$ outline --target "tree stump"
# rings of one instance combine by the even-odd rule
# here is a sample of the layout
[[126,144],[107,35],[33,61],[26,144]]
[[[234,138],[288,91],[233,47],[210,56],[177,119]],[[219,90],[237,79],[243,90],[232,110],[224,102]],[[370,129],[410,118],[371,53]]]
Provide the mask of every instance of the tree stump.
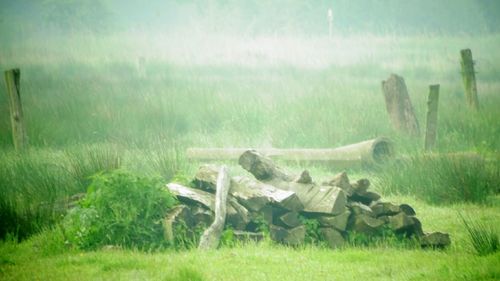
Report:
[[399,131],[414,136],[420,136],[420,131],[418,121],[415,115],[404,79],[396,74],[392,74],[387,80],[382,82],[382,89],[384,93],[385,100],[387,111],[394,128]]

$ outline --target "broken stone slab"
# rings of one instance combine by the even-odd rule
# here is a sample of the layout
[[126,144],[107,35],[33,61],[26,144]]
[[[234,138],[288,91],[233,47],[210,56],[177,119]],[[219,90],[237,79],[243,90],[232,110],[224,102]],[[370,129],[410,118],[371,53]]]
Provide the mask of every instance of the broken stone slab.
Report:
[[289,229],[294,228],[303,224],[299,218],[299,214],[296,212],[289,212],[285,214],[280,216],[275,219],[274,218],[273,224],[282,227]]
[[303,212],[316,213],[331,214],[335,215],[340,214],[345,210],[347,199],[343,190],[337,187],[327,186],[321,186],[313,184],[307,185],[295,183],[289,183],[288,185],[283,187],[287,190],[295,192],[304,206]]
[[296,246],[303,244],[305,238],[306,230],[305,226],[302,225],[292,229],[287,229],[274,225],[270,225],[270,235],[272,240],[277,242],[282,243],[287,245]]
[[318,221],[322,227],[332,227],[339,231],[345,231],[347,226],[348,220],[351,214],[350,210],[346,210],[346,211],[339,215],[333,216],[329,216],[323,215],[318,217]]
[[252,211],[258,211],[267,204],[272,203],[290,211],[301,211],[304,207],[299,197],[292,191],[290,191],[279,189],[271,185],[267,184],[245,177],[233,177],[231,187],[230,194],[236,198],[237,198],[240,203]]
[[169,243],[174,243],[175,239],[175,230],[179,227],[185,227],[186,233],[185,235],[190,236],[187,238],[191,238],[195,234],[191,230],[195,223],[194,223],[190,208],[184,205],[179,205],[172,208],[167,214],[163,222],[164,236],[165,240],[171,242]]
[[333,179],[327,182],[324,182],[323,185],[335,186],[340,188],[345,192],[347,197],[353,196],[354,190],[350,183],[346,172],[342,172],[338,174],[333,178]]
[[383,216],[392,216],[397,214],[401,212],[400,207],[397,205],[393,204],[389,202],[377,202],[370,205],[371,210],[372,208],[373,213],[376,217]]
[[420,239],[420,243],[423,248],[437,248],[441,249],[446,247],[450,245],[451,244],[451,240],[449,236],[449,234],[445,233],[438,232],[434,232],[432,233],[428,233],[423,235]]
[[329,247],[333,249],[340,248],[345,245],[345,240],[341,233],[335,229],[331,228],[326,228],[324,227],[319,229],[321,235],[324,240],[328,245]]
[[231,226],[236,230],[244,230],[250,221],[250,215],[248,210],[240,204],[237,201],[234,197],[230,196],[228,199],[228,205],[226,217],[226,223]]
[[364,204],[357,202],[351,202],[348,204],[348,208],[352,211],[351,212],[356,215],[360,215],[362,214],[370,216],[374,216],[372,209],[368,206]]
[[389,223],[390,227],[393,231],[397,233],[406,232],[414,225],[415,221],[409,216],[402,212],[396,215],[392,216],[389,217]]
[[374,235],[380,233],[381,230],[384,224],[385,224],[384,221],[380,220],[364,214],[360,214],[353,217],[352,221],[348,226],[348,231],[354,231],[357,233],[362,233],[368,235]]
[[307,170],[305,170],[293,181],[295,182],[303,184],[311,184],[313,182],[312,178]]
[[234,232],[233,230],[233,237],[235,241],[242,242],[247,242],[251,241],[258,242],[263,240],[264,238],[264,234],[261,232],[252,232],[235,230]]

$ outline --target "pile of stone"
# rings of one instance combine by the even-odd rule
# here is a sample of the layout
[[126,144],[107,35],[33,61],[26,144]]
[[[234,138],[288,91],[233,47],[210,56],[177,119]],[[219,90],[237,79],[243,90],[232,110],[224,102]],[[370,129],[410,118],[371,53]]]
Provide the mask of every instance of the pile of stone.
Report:
[[[368,236],[378,235],[385,230],[390,229],[398,236],[418,239],[423,247],[443,248],[450,244],[449,234],[437,232],[425,234],[414,209],[406,204],[396,204],[382,201],[379,194],[369,190],[370,180],[361,179],[351,183],[345,172],[338,174],[332,179],[319,184],[313,181],[307,170],[296,176],[292,176],[273,163],[271,159],[253,150],[248,150],[239,157],[239,165],[254,176],[235,176],[230,179],[230,185],[226,208],[225,224],[234,230],[234,237],[238,240],[259,240],[263,238],[262,227],[269,229],[271,239],[280,243],[296,246],[304,243],[306,229],[303,218],[318,220],[320,236],[332,248],[342,247],[350,233],[356,233]],[[195,235],[194,229],[209,226],[214,219],[216,185],[219,167],[211,165],[203,165],[199,169],[189,187],[174,183],[167,184],[167,188],[180,200],[181,204],[172,210],[164,221],[166,239],[173,240],[175,232],[182,228],[187,236]]]

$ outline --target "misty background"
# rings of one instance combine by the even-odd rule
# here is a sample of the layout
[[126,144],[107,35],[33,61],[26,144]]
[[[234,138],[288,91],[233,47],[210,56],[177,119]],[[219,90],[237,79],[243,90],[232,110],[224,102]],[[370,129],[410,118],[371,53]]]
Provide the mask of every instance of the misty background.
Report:
[[229,0],[176,0],[166,1],[154,0],[146,1],[132,0],[128,1],[110,0],[83,1],[79,0],[1,0],[0,5],[0,29],[2,41],[34,35],[61,34],[66,35],[76,32],[90,32],[98,34],[105,34],[111,32],[136,31],[183,32],[187,35],[198,33],[223,33],[243,36],[296,34],[315,36],[328,34],[327,9],[332,8],[334,31],[342,33],[403,33],[408,34],[428,33],[441,34],[484,33],[500,31],[500,1],[492,0],[410,0],[406,1],[394,0],[333,0],[301,1],[293,0],[265,1],[249,0],[245,1]]

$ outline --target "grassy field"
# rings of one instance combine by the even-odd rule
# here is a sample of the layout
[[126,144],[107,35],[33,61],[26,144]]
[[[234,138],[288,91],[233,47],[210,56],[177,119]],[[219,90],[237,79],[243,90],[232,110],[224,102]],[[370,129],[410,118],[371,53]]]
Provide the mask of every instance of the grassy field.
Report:
[[356,280],[360,278],[367,278],[371,280],[498,280],[500,276],[500,253],[486,256],[477,256],[471,246],[462,223],[457,216],[458,211],[469,214],[488,224],[496,224],[499,220],[500,198],[496,197],[495,203],[488,207],[471,204],[459,204],[451,206],[430,206],[409,197],[391,197],[387,199],[397,202],[408,202],[415,207],[426,231],[436,230],[450,232],[453,242],[448,250],[425,250],[395,246],[391,244],[382,244],[369,247],[354,247],[338,250],[333,250],[311,246],[295,249],[266,243],[243,245],[206,252],[194,250],[178,252],[172,251],[157,253],[146,253],[132,250],[106,249],[94,252],[84,252],[66,249],[59,240],[58,231],[51,231],[37,235],[22,244],[4,242],[0,247],[1,264],[0,269],[1,280],[198,280]]
[[[108,279],[203,280],[311,280],[368,278],[378,280],[499,280],[499,253],[484,257],[475,256],[458,215],[459,211],[490,225],[500,222],[499,212],[500,158],[500,66],[500,35],[468,36],[405,36],[364,34],[332,38],[274,37],[240,38],[194,34],[188,38],[173,34],[152,36],[134,33],[107,36],[77,35],[43,40],[34,36],[0,46],[0,65],[2,70],[21,67],[21,92],[31,149],[20,154],[14,152],[11,142],[7,95],[0,94],[0,222],[3,237],[9,233],[24,240],[34,233],[39,233],[21,243],[6,240],[0,247],[0,280],[85,280]],[[314,247],[291,249],[270,244],[240,246],[206,253],[196,251],[149,253],[117,249],[88,252],[66,249],[57,243],[57,231],[51,228],[66,210],[57,207],[71,195],[85,190],[92,174],[121,167],[149,176],[160,175],[167,181],[175,177],[191,176],[199,163],[188,162],[183,155],[186,147],[334,147],[386,135],[395,141],[398,154],[411,157],[407,165],[392,164],[381,170],[350,170],[351,178],[368,177],[375,183],[374,188],[391,201],[409,203],[414,206],[425,230],[450,232],[453,246],[444,251],[427,251],[384,245],[335,251]],[[487,160],[477,165],[422,157],[423,137],[414,139],[399,135],[389,124],[380,85],[392,72],[404,76],[422,130],[424,130],[428,85],[441,83],[437,152],[476,152]],[[476,62],[481,111],[472,113],[466,106],[460,74],[459,50],[467,47],[472,49]],[[326,177],[339,171],[334,167],[311,167],[313,176]],[[234,174],[242,171],[233,166]]]

